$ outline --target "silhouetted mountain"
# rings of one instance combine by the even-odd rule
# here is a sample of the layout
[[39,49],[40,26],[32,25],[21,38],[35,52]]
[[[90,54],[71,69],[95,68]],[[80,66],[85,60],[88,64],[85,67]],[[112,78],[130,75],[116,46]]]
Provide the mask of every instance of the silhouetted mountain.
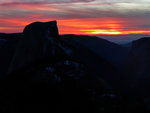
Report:
[[127,59],[126,66],[126,71],[128,71],[128,75],[130,75],[126,77],[129,79],[131,87],[133,90],[134,91],[140,95],[149,96],[150,92],[149,89],[150,85],[149,81],[150,77],[150,38],[146,37],[148,38],[142,38],[138,40],[134,41],[133,41],[131,50]]
[[[12,70],[17,70],[32,63],[45,58],[50,57],[55,57],[54,54],[58,56],[60,55],[62,59],[63,57],[64,52],[63,47],[61,47],[60,41],[57,29],[56,22],[43,23],[37,22],[38,23],[33,23],[33,25],[26,26],[23,32],[23,37],[27,37],[25,38],[20,38],[17,49],[12,61],[11,65],[9,69],[9,72],[12,72]],[[42,37],[44,36],[45,38]],[[51,40],[52,39],[54,40]]]
[[[89,49],[91,47],[88,47],[83,44],[76,41],[75,40],[74,38],[63,37],[62,40],[65,45],[68,49],[67,52],[70,52],[70,49],[74,51],[70,57],[72,58],[72,57],[78,61],[84,64],[88,67],[88,70],[91,70],[92,74],[98,79],[104,82],[108,89],[108,86],[107,81],[109,84],[109,89],[110,87],[110,86],[114,88],[112,89],[124,89],[125,86],[123,85],[124,81],[121,76],[119,72],[113,67],[113,65],[106,60],[100,56],[95,52],[94,51]],[[28,42],[31,42],[30,39],[35,40],[37,40],[37,36],[38,37],[42,37],[39,35],[43,34],[39,32],[43,32],[42,30],[38,31],[34,31],[40,33],[41,34],[39,34],[36,33],[36,36],[31,35],[28,39],[23,40],[21,36],[23,36],[20,32],[19,36],[17,33],[16,36],[18,38],[15,38],[15,34],[12,35],[8,34],[8,37],[6,33],[2,39],[8,40],[6,41],[10,43],[5,46],[7,47],[11,46],[11,53],[9,52],[7,52],[7,54],[8,55],[4,54],[5,56],[10,56],[10,59],[8,64],[7,65],[7,66],[3,67],[6,73],[7,70],[8,72],[8,65],[10,65],[10,60],[12,60],[12,56],[14,53],[14,49],[15,51],[17,41],[19,40],[20,46],[18,43],[19,47],[17,45],[17,51],[21,51],[16,53],[19,53],[19,57],[17,58],[16,56],[18,55],[13,55],[16,57],[17,61],[15,60],[14,62],[16,63],[20,65],[17,67],[21,68],[21,66],[21,62],[24,67],[25,66],[27,62],[25,59],[27,59],[27,55],[25,52],[27,52],[22,48],[27,48],[27,47],[31,48],[33,44]],[[35,47],[38,51],[36,52],[35,50],[31,50],[32,51],[27,53],[31,56],[33,52],[34,51],[34,54],[39,54],[39,50],[43,50],[42,49],[38,48],[42,46],[38,46],[39,47]],[[36,61],[37,55],[35,55],[35,56],[31,58],[30,57],[28,62],[34,62],[35,59]],[[86,38],[87,37],[87,40],[92,40],[92,37],[86,36],[80,35],[81,36],[77,35],[79,37],[76,38],[84,37]],[[99,39],[95,37],[100,43],[100,45],[103,41],[103,39],[101,39],[99,40]],[[110,42],[104,40],[104,44],[106,41],[106,45],[107,43],[111,45],[111,44]],[[15,68],[15,64],[11,64],[11,68]],[[3,51],[6,51],[10,48],[5,48],[7,49],[2,48]],[[41,40],[41,44],[38,43],[37,45],[42,45],[43,42]],[[34,45],[35,46],[36,41],[33,41]],[[32,29],[28,31],[33,31],[34,29]],[[33,37],[35,37],[36,39],[33,39]],[[115,44],[114,44],[115,46],[119,46]],[[3,62],[7,62],[4,60],[3,60]],[[49,45],[53,45],[51,44],[46,44]],[[45,26],[42,28],[46,28]],[[47,41],[44,43],[48,43]],[[39,30],[40,29],[35,29],[37,30]],[[76,35],[72,35],[75,36],[77,36]],[[7,61],[8,59],[8,58],[6,59]],[[16,62],[20,62],[20,63],[18,63]],[[97,83],[96,81],[95,85]],[[20,47],[23,46],[25,47]],[[21,55],[22,52],[22,57]],[[22,59],[20,58],[23,57]],[[107,82],[104,81],[106,80]],[[51,43],[50,41],[49,43]],[[2,58],[4,59],[6,58]],[[22,60],[23,59],[25,60]],[[10,72],[10,69],[9,70]],[[102,42],[101,41],[102,40]]]
[[[20,112],[36,112],[67,113],[110,113],[115,112],[113,113],[141,112],[145,112],[145,106],[140,99],[135,100],[127,97],[125,88],[126,86],[122,77],[118,71],[107,59],[108,59],[112,62],[116,61],[118,65],[120,63],[125,55],[118,54],[121,50],[125,52],[123,47],[109,42],[105,40],[94,37],[82,36],[71,35],[63,36],[63,38],[59,37],[56,20],[49,22],[35,22],[30,24],[26,26],[22,34],[13,34],[1,34],[1,41],[0,39],[1,47],[1,54],[4,54],[2,64],[0,66],[4,68],[5,70],[0,80],[0,112],[4,113],[5,112],[13,113]],[[116,56],[118,58],[119,56],[123,58],[121,60],[110,58]],[[75,36],[76,39],[71,37]],[[5,54],[7,58],[4,58]],[[108,53],[112,51],[112,53]],[[117,55],[113,55],[116,53]],[[2,65],[6,65],[5,67]]]
[[140,39],[142,37],[149,37],[150,35],[146,34],[128,34],[124,35],[96,35],[94,36],[100,37],[106,39],[111,42],[116,43],[120,45],[124,45],[132,42],[132,41]]
[[[22,37],[18,41],[14,54],[9,67],[9,74],[1,80],[1,92],[0,94],[1,104],[5,103],[6,104],[0,107],[2,112],[51,112],[56,113],[60,112],[71,113],[76,113],[80,112],[89,113],[116,111],[116,106],[119,101],[114,101],[118,98],[116,94],[112,93],[112,89],[105,87],[108,85],[101,78],[97,79],[95,75],[93,75],[92,71],[89,71],[90,68],[87,69],[86,64],[83,64],[74,58],[77,58],[71,49],[59,38],[56,22],[52,21],[47,23],[37,22],[31,24],[25,27]],[[107,66],[103,66],[106,68],[108,67],[108,70],[113,70],[109,63],[102,62]]]
[[68,38],[81,44],[88,48],[94,52],[98,55],[104,58],[109,61],[114,65],[118,67],[121,64],[128,54],[129,49],[127,47],[123,47],[114,43],[111,42],[104,39],[92,36],[82,35],[63,35],[62,38]]
[[[73,40],[75,42],[79,43],[85,47],[86,47],[98,55],[106,59],[112,63],[114,65],[120,68],[120,63],[121,65],[127,55],[129,50],[129,48],[127,47],[123,47],[121,46],[108,41],[100,38],[88,36],[86,35],[63,35],[62,38],[68,39],[68,38]],[[2,46],[4,42],[8,41],[9,42],[11,43],[5,44],[11,46],[11,51],[12,53],[14,49],[16,44],[15,44],[22,35],[21,33],[7,34],[0,33],[0,43],[3,43],[1,44],[0,45],[1,46]],[[5,51],[7,51],[8,48],[6,50],[3,48],[1,48]],[[7,56],[9,55],[4,55]],[[7,47],[9,46],[5,46]],[[9,53],[8,51],[7,53]],[[5,40],[7,41],[4,41]]]
[[[74,40],[76,39],[65,37],[62,38],[62,39],[66,46],[71,49],[73,50],[73,55],[71,56],[75,57],[73,58],[84,64],[88,67],[88,70],[91,70],[93,74],[93,76],[97,78],[98,79],[103,79],[104,81],[108,81],[105,83],[109,83],[110,86],[114,89],[121,90],[125,88],[123,87],[125,87],[123,83],[125,82],[122,78],[122,77],[119,72],[114,66],[113,68],[113,65],[105,59],[94,52],[87,47],[80,43],[76,41]],[[79,36],[76,38],[80,38]],[[82,34],[81,37],[83,36]],[[87,37],[89,36],[84,36]]]

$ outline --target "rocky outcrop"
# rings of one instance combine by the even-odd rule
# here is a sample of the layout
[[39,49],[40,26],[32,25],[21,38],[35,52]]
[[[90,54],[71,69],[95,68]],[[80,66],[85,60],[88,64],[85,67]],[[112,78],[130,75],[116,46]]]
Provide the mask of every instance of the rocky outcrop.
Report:
[[26,66],[31,65],[36,62],[47,58],[50,57],[52,58],[53,56],[53,60],[61,56],[62,59],[67,53],[64,47],[63,47],[59,38],[58,31],[56,23],[56,21],[51,21],[53,22],[45,22],[47,23],[37,22],[33,23],[26,26],[23,32],[23,37],[21,38],[20,39],[15,53],[10,66],[9,69],[9,73],[20,69]]

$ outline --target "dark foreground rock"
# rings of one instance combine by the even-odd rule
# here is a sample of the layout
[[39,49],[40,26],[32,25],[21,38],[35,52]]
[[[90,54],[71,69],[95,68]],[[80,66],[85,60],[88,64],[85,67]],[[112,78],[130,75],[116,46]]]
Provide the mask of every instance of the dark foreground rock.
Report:
[[[8,70],[9,71],[7,76],[1,79],[0,84],[0,112],[8,112],[12,113],[21,112],[40,112],[63,113],[113,113],[127,113],[128,111],[133,112],[144,112],[144,106],[141,101],[137,100],[131,100],[125,96],[120,94],[121,90],[121,86],[117,87],[121,83],[117,77],[119,77],[118,72],[114,69],[110,63],[100,57],[100,58],[93,53],[87,50],[84,47],[80,46],[80,48],[73,47],[69,44],[68,40],[64,41],[59,38],[58,30],[57,28],[56,21],[41,23],[43,22],[36,22],[29,25],[25,27],[23,34],[19,40],[15,51]],[[88,59],[95,57],[100,64],[95,65],[91,61],[88,65]],[[95,66],[96,70],[97,70],[96,66],[100,66],[99,71],[95,72],[94,68],[91,68],[90,64]],[[86,55],[90,57],[85,59]],[[85,53],[81,54],[84,50],[85,49]],[[93,61],[96,63],[96,61],[92,60]]]

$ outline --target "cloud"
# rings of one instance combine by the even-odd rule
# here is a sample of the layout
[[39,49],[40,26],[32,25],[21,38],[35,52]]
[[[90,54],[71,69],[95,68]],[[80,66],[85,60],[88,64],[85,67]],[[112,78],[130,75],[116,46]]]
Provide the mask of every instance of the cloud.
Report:
[[149,3],[150,1],[148,0],[95,0],[95,2],[100,3]]
[[58,20],[59,25],[61,32],[62,33],[66,33],[71,30],[71,33],[75,33],[75,31],[81,32],[79,31],[86,32],[83,30],[87,30],[87,32],[98,30],[100,31],[100,29],[105,30],[103,31],[108,30],[107,32],[113,28],[118,32],[122,31],[121,32],[129,30],[150,30],[150,26],[149,22],[150,16],[150,4],[148,4],[149,0],[31,0],[0,0],[0,31],[2,31],[2,28],[11,28],[10,31],[15,31],[16,28],[18,28],[17,32],[21,28],[22,28],[29,23],[35,21],[41,21]]
[[73,3],[82,2],[80,3],[85,2],[91,2],[96,0],[31,0],[33,1],[29,0],[1,0],[0,3],[0,5],[4,5],[15,4],[33,4],[31,3],[38,4],[42,4],[40,3],[45,4],[49,4],[47,3],[51,4],[55,4],[66,3]]
[[[9,7],[5,7],[5,5],[1,6],[0,9],[0,17],[3,18],[9,17],[9,18],[13,17],[22,18],[30,18],[27,16],[31,15],[30,19],[33,15],[34,19],[36,17],[40,19],[43,18],[50,18],[69,19],[88,18],[101,18],[105,17],[112,18],[110,17],[121,18],[119,17],[125,18],[129,18],[127,19],[134,18],[150,18],[150,8],[149,10],[150,4],[142,3],[143,4],[137,3],[138,2],[142,1],[140,0],[136,0],[138,1],[135,3],[116,3],[119,2],[125,2],[123,1],[129,2],[129,0],[35,0],[29,1],[31,0],[25,0],[22,2],[22,0],[7,0],[7,4],[11,5]],[[46,4],[46,2],[52,3],[56,3],[56,2],[61,3],[68,2],[66,3],[76,2],[80,2],[80,4]],[[26,2],[28,4],[22,4],[20,3]],[[107,3],[109,2],[114,2],[113,4]],[[100,5],[96,3],[100,3],[104,5]],[[34,16],[36,15],[43,15],[41,16]],[[135,0],[130,0],[130,2],[132,1],[133,2]],[[145,2],[148,0],[144,0]],[[101,2],[105,2],[105,4],[103,3]],[[4,1],[1,2],[5,2],[6,0]],[[92,2],[89,1],[94,1]],[[30,5],[29,3],[30,1]]]
[[150,1],[148,0],[1,0],[0,3],[0,5],[8,5],[12,4],[10,5],[15,4],[15,5],[18,4],[55,4],[70,3],[85,3],[92,2],[93,4],[97,3],[98,4],[107,4],[122,3],[150,3]]

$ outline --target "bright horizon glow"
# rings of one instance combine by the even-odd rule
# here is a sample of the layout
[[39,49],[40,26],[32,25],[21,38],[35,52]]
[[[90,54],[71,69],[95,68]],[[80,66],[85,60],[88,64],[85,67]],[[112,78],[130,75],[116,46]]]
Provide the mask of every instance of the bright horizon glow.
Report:
[[61,34],[75,34],[102,35],[106,35],[141,34],[150,34],[150,14],[149,16],[150,11],[149,6],[150,8],[150,4],[149,0],[108,0],[54,0],[56,1],[50,0],[32,0],[34,1],[27,0],[24,2],[21,0],[7,0],[3,1],[4,0],[0,1],[0,32],[11,33],[22,32],[25,26],[33,22],[38,21],[45,22],[55,20],[57,20],[60,35]]

